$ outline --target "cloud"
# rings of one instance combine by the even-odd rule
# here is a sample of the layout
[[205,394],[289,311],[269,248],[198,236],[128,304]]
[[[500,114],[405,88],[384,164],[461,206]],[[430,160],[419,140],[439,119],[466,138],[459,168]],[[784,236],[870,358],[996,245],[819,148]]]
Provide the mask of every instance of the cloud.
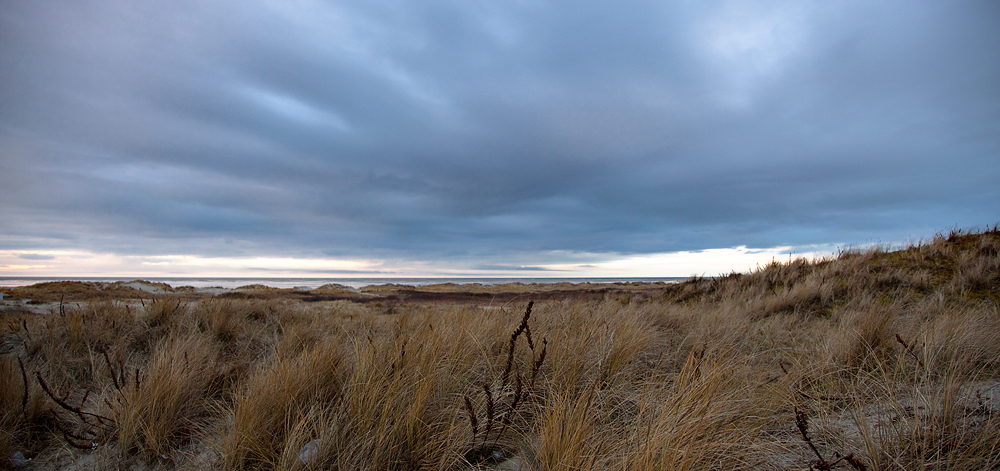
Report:
[[498,271],[503,272],[517,272],[534,271],[543,272],[560,271],[558,270],[554,270],[546,267],[513,265],[481,265],[473,268],[473,269],[489,272],[494,272]]
[[1000,58],[991,45],[1000,44],[1000,7],[990,1],[953,4],[919,1],[906,7],[850,2],[718,2],[691,4],[631,1],[612,7],[600,2],[480,3],[215,2],[144,4],[42,0],[8,5],[0,14],[0,239],[12,251],[78,250],[96,254],[291,259],[369,259],[451,263],[457,270],[551,266],[569,262],[565,253],[603,253],[622,257],[745,246],[753,248],[909,240],[954,226],[967,227],[997,222],[1000,188]]
[[40,261],[45,260],[53,260],[56,258],[50,255],[36,254],[21,254],[17,258],[28,260],[36,260]]

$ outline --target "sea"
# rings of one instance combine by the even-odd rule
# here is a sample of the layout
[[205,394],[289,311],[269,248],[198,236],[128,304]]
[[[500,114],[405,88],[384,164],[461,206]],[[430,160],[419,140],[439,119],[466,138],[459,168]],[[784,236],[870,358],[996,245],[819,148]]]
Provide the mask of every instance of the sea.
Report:
[[214,287],[230,289],[250,285],[263,285],[275,288],[291,288],[314,289],[327,284],[338,284],[355,288],[375,285],[396,284],[419,286],[445,283],[466,284],[477,283],[487,285],[519,282],[527,284],[536,283],[542,284],[557,283],[627,283],[631,282],[644,283],[658,282],[673,283],[689,279],[684,277],[630,278],[516,278],[509,277],[499,278],[450,278],[440,277],[418,278],[228,278],[206,277],[148,277],[142,278],[120,277],[0,277],[0,287],[16,287],[48,282],[69,281],[112,282],[142,280],[167,284],[172,287],[191,286],[197,288],[207,288]]

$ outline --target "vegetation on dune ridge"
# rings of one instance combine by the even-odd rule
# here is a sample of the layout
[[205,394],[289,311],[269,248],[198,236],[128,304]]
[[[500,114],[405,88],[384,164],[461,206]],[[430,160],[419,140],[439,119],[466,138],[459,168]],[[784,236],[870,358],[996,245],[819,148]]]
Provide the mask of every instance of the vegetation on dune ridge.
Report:
[[613,292],[600,299],[524,300],[489,306],[447,304],[216,298],[192,300],[170,293],[147,296],[141,305],[109,298],[60,307],[50,314],[5,312],[0,358],[0,466],[42,469],[388,469],[660,470],[755,469],[980,470],[1000,467],[1000,230],[955,232],[897,250],[876,247],[844,251],[830,259],[775,262],[749,273],[691,280],[637,293]]

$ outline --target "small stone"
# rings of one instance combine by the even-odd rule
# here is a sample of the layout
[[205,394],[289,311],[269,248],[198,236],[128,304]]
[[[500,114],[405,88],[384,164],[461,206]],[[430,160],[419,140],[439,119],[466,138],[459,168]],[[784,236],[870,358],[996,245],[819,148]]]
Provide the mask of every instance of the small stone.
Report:
[[10,458],[10,462],[13,467],[24,467],[28,465],[30,460],[25,457],[22,452],[15,452]]
[[299,461],[303,464],[309,464],[310,461],[314,460],[319,452],[319,440],[312,440],[302,447],[298,455]]
[[520,471],[522,468],[522,460],[517,457],[513,457],[498,464],[495,469],[498,471]]

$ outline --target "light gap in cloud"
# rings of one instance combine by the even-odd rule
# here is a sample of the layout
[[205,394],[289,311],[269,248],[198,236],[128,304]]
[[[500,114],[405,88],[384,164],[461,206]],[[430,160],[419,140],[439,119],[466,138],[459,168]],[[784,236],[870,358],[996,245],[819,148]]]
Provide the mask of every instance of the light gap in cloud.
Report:
[[[550,254],[566,261],[552,264],[478,264],[465,266],[460,262],[363,259],[324,259],[281,257],[205,257],[190,255],[133,256],[72,251],[34,251],[0,250],[0,276],[177,276],[218,277],[289,276],[298,277],[340,275],[345,277],[378,275],[383,277],[512,276],[528,272],[580,278],[712,276],[751,271],[774,261],[783,262],[799,258],[814,259],[829,256],[836,251],[830,246],[780,247],[754,249],[739,247],[653,254],[629,255],[560,252]],[[25,259],[44,263],[24,264]]]
[[349,122],[338,114],[326,109],[321,109],[287,94],[271,91],[256,87],[244,86],[242,94],[261,107],[273,113],[303,124],[336,129],[342,132],[351,132],[352,128]]

